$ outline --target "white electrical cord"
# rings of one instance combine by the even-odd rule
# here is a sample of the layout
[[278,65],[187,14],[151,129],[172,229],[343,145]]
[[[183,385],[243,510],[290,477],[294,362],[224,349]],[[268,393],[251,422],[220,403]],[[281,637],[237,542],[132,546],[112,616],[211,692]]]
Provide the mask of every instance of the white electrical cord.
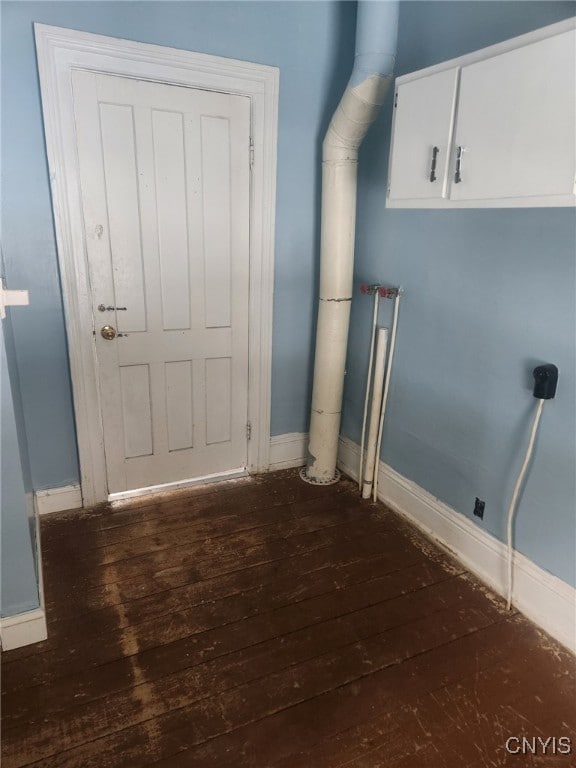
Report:
[[507,610],[511,610],[512,598],[512,585],[513,551],[512,541],[513,523],[515,509],[520,491],[532,456],[537,432],[545,400],[539,398],[532,426],[529,442],[525,457],[513,491],[512,498],[508,509],[507,526]]
[[386,374],[380,419],[375,465],[373,487],[373,501],[377,501],[378,472],[385,414],[389,390],[392,366],[395,348],[398,318],[401,289],[399,288],[395,298],[392,327],[391,332],[391,337]]
[[379,292],[376,288],[374,295],[374,299],[373,320],[370,347],[370,354],[365,397],[362,431],[360,457],[360,464],[358,478],[358,482],[359,490],[362,491],[363,479],[364,457],[366,428],[368,407],[370,389],[372,374],[375,340],[377,322],[378,318]]

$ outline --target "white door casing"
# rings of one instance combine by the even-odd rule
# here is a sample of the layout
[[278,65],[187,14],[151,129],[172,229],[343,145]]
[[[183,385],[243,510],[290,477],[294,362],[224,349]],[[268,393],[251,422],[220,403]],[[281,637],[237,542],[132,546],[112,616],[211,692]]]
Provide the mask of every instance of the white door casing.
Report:
[[263,471],[268,468],[272,323],[272,307],[278,88],[277,68],[36,24],[35,31],[53,208],[65,312],[80,462],[83,502],[86,507],[107,499],[108,494],[100,399],[97,383],[97,361],[86,249],[83,228],[81,190],[75,144],[75,129],[71,71],[75,69],[245,96],[251,101],[251,137],[253,161],[250,190],[250,220],[249,373],[248,419],[252,428],[252,438],[248,444],[248,470]]
[[[246,469],[247,457],[250,98],[75,70],[72,74],[78,153],[105,447],[108,490],[113,494]],[[111,327],[119,334],[108,340],[99,331]]]

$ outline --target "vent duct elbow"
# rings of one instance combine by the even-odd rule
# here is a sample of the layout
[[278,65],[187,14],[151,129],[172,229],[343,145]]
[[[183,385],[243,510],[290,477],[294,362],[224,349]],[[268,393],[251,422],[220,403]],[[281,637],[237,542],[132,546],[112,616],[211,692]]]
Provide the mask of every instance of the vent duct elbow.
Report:
[[321,484],[333,482],[337,479],[336,466],[353,277],[358,151],[369,128],[376,118],[393,78],[398,22],[398,3],[394,1],[365,1],[358,1],[355,62],[348,85],[333,116],[323,143],[321,246],[320,261],[320,288],[310,429],[309,459],[303,475],[309,482]]

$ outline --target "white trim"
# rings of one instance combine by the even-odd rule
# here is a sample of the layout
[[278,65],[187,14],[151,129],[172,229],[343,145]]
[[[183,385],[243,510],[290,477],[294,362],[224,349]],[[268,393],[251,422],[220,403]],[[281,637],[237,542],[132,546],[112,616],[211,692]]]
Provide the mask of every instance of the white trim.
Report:
[[80,486],[76,484],[62,487],[41,490],[35,491],[35,501],[36,509],[39,515],[81,508],[83,507],[82,496]]
[[574,207],[575,201],[574,194],[554,195],[516,197],[472,200],[456,200],[449,198],[410,200],[400,200],[387,198],[385,205],[389,208],[420,209],[469,209],[492,208],[516,208],[525,207],[529,208],[540,207]]
[[196,478],[137,489],[109,494],[108,499],[110,501],[124,500],[155,493],[161,493],[203,484],[207,484],[249,476],[249,472],[244,468],[239,468],[224,472],[212,474]]
[[47,639],[47,631],[46,618],[44,609],[39,608],[34,610],[23,613],[13,616],[0,619],[0,630],[2,650],[6,651],[34,643],[40,642]]
[[12,616],[0,618],[0,641],[2,650],[6,651],[27,645],[47,640],[47,625],[45,611],[44,584],[43,577],[41,545],[41,536],[37,505],[34,505],[35,541],[39,600],[40,604],[38,608]]
[[306,462],[308,438],[308,433],[286,433],[281,435],[270,437],[270,471],[288,468],[303,466]]
[[[401,475],[389,466],[379,462],[378,499],[405,517],[452,554],[498,594],[505,596],[507,588],[506,569],[506,545],[410,480]],[[514,552],[514,580],[513,603],[520,611],[572,651],[576,653],[576,589],[541,568],[520,553]],[[359,460],[359,446],[347,438],[340,438],[338,467],[357,480]]]
[[43,612],[45,609],[45,595],[44,588],[43,565],[42,553],[41,534],[41,529],[38,506],[37,505],[34,498],[32,501],[34,514],[36,560],[39,600],[39,607]]
[[252,425],[252,439],[248,445],[248,469],[254,472],[267,470],[269,459],[271,384],[272,315],[279,70],[273,67],[43,25],[34,24],[55,226],[64,303],[80,462],[82,496],[87,507],[108,498],[94,344],[77,163],[70,69],[78,68],[123,76],[245,95],[251,98],[254,153],[251,184],[250,242],[250,339],[248,419]]

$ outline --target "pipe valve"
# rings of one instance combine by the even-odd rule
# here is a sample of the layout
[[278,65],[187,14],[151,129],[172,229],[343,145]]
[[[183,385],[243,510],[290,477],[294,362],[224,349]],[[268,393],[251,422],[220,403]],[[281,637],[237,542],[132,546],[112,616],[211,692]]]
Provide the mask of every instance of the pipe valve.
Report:
[[380,284],[360,284],[360,292],[364,295],[373,295],[377,292],[381,298],[396,298],[400,293],[400,288],[396,287],[387,287]]
[[364,295],[373,295],[380,290],[382,286],[378,284],[360,284],[360,292]]
[[379,293],[381,298],[395,298],[400,295],[400,288],[394,287],[385,287],[383,286],[379,288]]

